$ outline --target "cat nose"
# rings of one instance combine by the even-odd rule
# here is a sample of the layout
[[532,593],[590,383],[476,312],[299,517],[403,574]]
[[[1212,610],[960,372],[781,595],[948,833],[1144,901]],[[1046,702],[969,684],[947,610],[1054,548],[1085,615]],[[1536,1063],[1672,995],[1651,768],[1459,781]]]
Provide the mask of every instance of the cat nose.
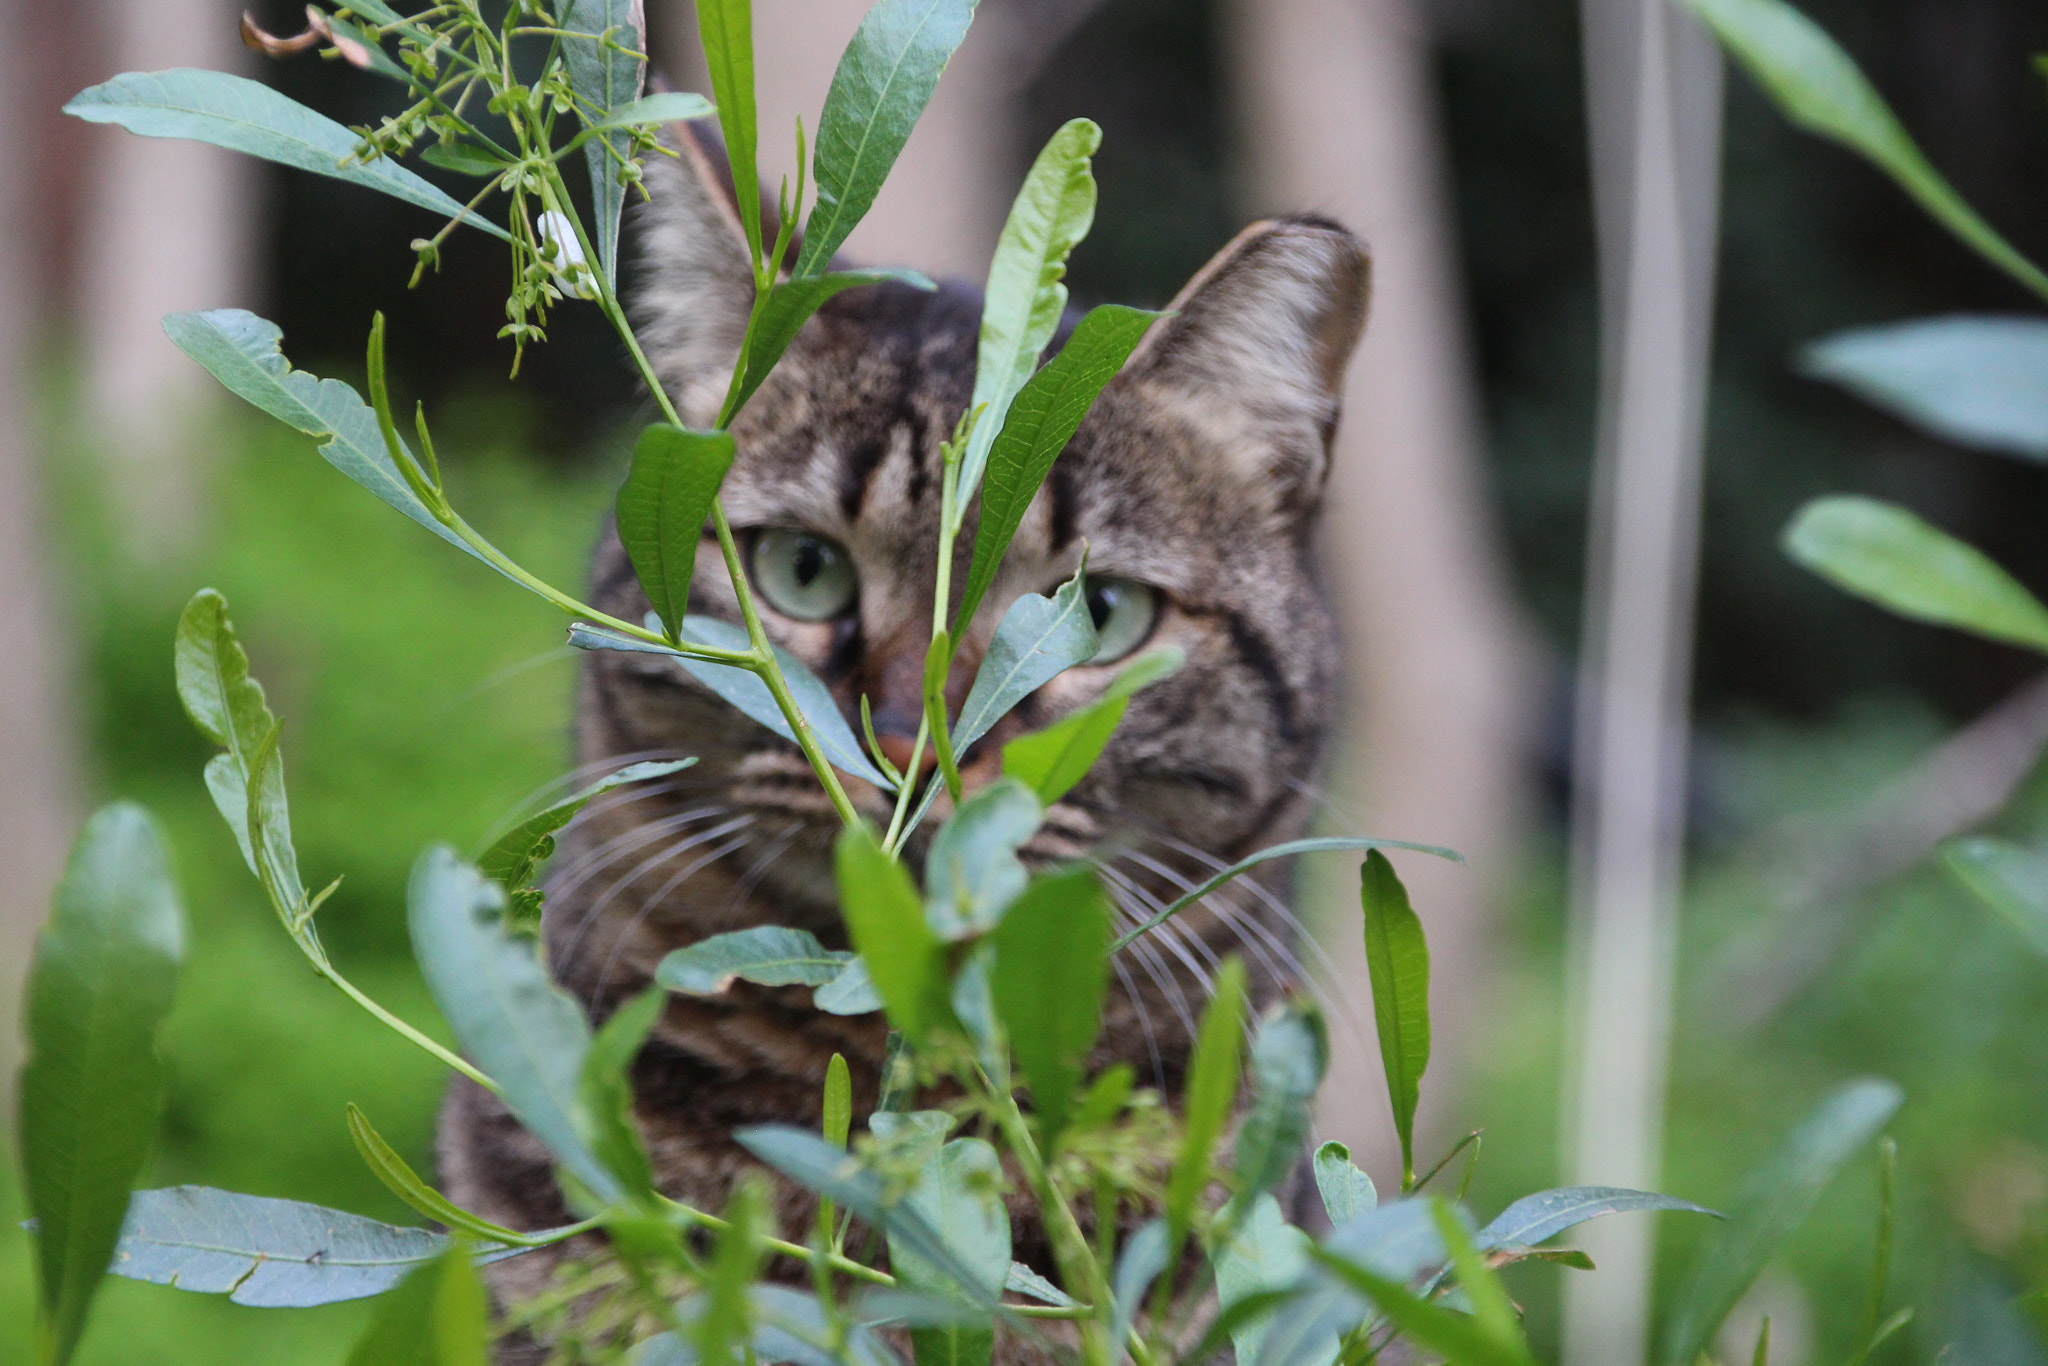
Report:
[[[900,772],[905,772],[913,761],[914,736],[887,733],[876,736],[878,746],[883,756]],[[936,748],[928,739],[918,760],[918,769],[913,778],[922,779],[936,767],[938,762]]]

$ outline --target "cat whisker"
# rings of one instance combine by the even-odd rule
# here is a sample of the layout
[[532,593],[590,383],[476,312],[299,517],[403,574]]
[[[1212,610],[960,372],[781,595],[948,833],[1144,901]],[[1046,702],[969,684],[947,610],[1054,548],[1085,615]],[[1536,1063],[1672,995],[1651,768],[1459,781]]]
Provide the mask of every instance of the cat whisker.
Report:
[[1138,990],[1126,962],[1121,957],[1112,959],[1112,967],[1118,979],[1123,999],[1131,1003],[1149,1056],[1155,1087],[1163,1093],[1167,1090],[1167,1082],[1156,1033],[1142,995]]
[[[706,852],[669,878],[651,895],[643,900],[641,907],[617,932],[612,949],[600,971],[593,995],[601,998],[620,957],[632,935],[652,912],[678,887],[705,867],[745,846],[752,837],[742,829],[733,839]],[[751,824],[753,817],[744,817],[723,828]],[[714,836],[717,832],[707,832],[692,843],[697,843]]]
[[686,810],[624,831],[578,855],[549,877],[544,890],[550,898],[566,898],[592,876],[638,849],[688,826],[693,822],[729,814],[732,808],[722,804],[712,804]]
[[[752,815],[741,815],[727,820],[709,829],[692,832],[684,838],[665,844],[614,881],[579,915],[576,927],[560,952],[564,966],[574,960],[583,937],[604,911],[622,892],[648,873],[673,858],[752,823]],[[640,848],[652,840],[643,837],[635,846]],[[667,832],[655,831],[655,838]]]
[[[495,822],[482,842],[482,847],[488,847],[534,810],[545,807],[604,773],[614,772],[638,761],[688,758],[682,751],[670,747],[610,756],[580,764],[532,789],[511,806],[509,813]],[[634,784],[623,790],[636,791],[649,785]]]
[[1180,1022],[1188,1037],[1192,1037],[1196,1031],[1195,1016],[1189,1005],[1184,988],[1172,972],[1168,970],[1157,947],[1141,940],[1131,945],[1128,951],[1157,988],[1159,996],[1169,1005]]
[[805,827],[803,821],[793,821],[768,840],[762,852],[747,868],[736,882],[723,903],[723,910],[729,914],[737,909],[750,896],[773,863]]
[[[1205,994],[1213,993],[1213,969],[1221,965],[1221,957],[1198,936],[1169,921],[1158,926],[1153,937],[1170,949],[1196,979]],[[1112,898],[1118,902],[1133,925],[1141,923],[1160,908],[1162,903],[1126,874],[1106,864],[1099,867],[1111,887]],[[1206,964],[1194,961],[1197,954],[1206,960]],[[1156,931],[1172,931],[1162,935]]]

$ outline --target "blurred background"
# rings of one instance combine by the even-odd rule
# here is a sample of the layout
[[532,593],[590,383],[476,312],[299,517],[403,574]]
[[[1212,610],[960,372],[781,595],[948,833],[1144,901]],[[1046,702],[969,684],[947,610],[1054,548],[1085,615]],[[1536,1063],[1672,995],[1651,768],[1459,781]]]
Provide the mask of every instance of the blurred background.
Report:
[[[170,834],[195,936],[167,1046],[175,1087],[155,1175],[409,1219],[352,1153],[341,1112],[354,1099],[402,1151],[424,1163],[442,1074],[311,976],[263,908],[198,780],[206,752],[173,695],[170,629],[195,588],[222,589],[285,727],[300,855],[312,878],[346,877],[322,918],[332,955],[359,984],[415,1021],[435,1018],[406,951],[402,883],[415,852],[436,839],[467,847],[567,767],[571,665],[556,618],[342,483],[298,436],[223,398],[156,328],[171,309],[243,305],[279,322],[298,365],[357,376],[371,310],[386,311],[399,401],[429,404],[457,500],[471,520],[544,577],[576,580],[644,409],[595,311],[564,305],[512,384],[499,248],[458,233],[437,276],[405,288],[425,214],[331,181],[64,119],[63,100],[118,71],[195,64],[243,71],[351,124],[388,111],[390,88],[333,61],[266,62],[240,48],[225,0],[96,0],[53,19],[10,0],[11,74],[0,107],[0,825],[0,1061],[16,1065],[17,979],[81,814],[116,795],[147,802]],[[978,278],[1016,183],[1046,135],[1075,115],[1103,125],[1099,215],[1069,274],[1076,299],[1159,305],[1247,220],[1276,208],[1332,213],[1375,247],[1376,311],[1350,381],[1326,536],[1331,584],[1349,635],[1346,730],[1325,787],[1326,827],[1459,846],[1468,868],[1401,863],[1437,949],[1438,1054],[1422,1103],[1432,1156],[1472,1127],[1486,1131],[1471,1200],[1480,1214],[1572,1174],[1561,1147],[1574,704],[1601,361],[1599,284],[1579,8],[1575,0],[989,0],[853,254]],[[1836,1081],[1876,1073],[1903,1084],[1900,1299],[1921,1314],[1881,1361],[2048,1362],[2019,1291],[2048,1268],[2048,963],[1924,858],[1956,829],[2048,832],[2048,789],[2032,771],[2048,712],[2022,653],[1902,622],[1839,595],[1782,558],[1777,532],[1808,496],[1858,490],[1897,500],[1984,549],[2036,589],[2048,584],[2042,471],[1938,444],[1795,372],[1795,349],[1834,328],[1947,311],[2025,311],[2028,301],[1846,154],[1793,132],[1741,76],[1728,78],[1702,491],[1678,947],[1662,1188],[1712,1205]],[[2048,45],[2048,13],[2030,0],[1807,0],[1803,6],[1854,53],[1940,168],[2025,252],[2048,255],[2048,93],[2030,55]],[[113,1282],[80,1359],[98,1363],[339,1362],[362,1307],[285,1314]],[[1843,1358],[1860,1321],[1875,1205],[1868,1163],[1843,1178],[1751,1297],[1772,1318],[1780,1366]],[[758,0],[764,170],[787,169],[777,131],[814,112],[863,6],[850,0]],[[1324,1126],[1394,1176],[1366,1039],[1340,1023]],[[1332,987],[1364,1007],[1351,863],[1300,870],[1331,955]],[[26,1358],[31,1255],[9,1164],[0,1164],[0,1360]],[[700,88],[688,0],[648,0],[649,49],[683,88]],[[1555,1338],[1561,1268],[1514,1272],[1542,1344]],[[1661,1286],[1703,1230],[1672,1219],[1659,1229]],[[293,5],[265,0],[252,11],[273,32],[302,26]]]

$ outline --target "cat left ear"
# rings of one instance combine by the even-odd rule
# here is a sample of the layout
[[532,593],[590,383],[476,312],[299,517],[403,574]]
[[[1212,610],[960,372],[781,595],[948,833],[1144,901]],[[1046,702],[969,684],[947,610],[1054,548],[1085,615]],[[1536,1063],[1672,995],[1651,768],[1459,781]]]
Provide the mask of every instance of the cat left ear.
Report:
[[1217,436],[1221,455],[1239,465],[1238,474],[1263,484],[1279,481],[1284,502],[1311,507],[1320,495],[1339,409],[1343,375],[1365,323],[1370,291],[1370,256],[1351,232],[1325,219],[1303,216],[1263,221],[1247,227],[1192,279],[1168,308],[1173,315],[1152,329],[1124,371],[1143,387],[1166,389],[1177,407],[1202,414],[1202,426]]

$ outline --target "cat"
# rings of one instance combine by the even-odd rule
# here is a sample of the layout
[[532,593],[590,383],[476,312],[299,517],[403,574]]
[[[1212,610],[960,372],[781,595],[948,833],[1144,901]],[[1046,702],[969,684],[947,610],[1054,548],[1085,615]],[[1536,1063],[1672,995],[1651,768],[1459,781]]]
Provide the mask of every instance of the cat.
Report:
[[[1333,708],[1337,648],[1310,547],[1347,363],[1367,311],[1370,258],[1349,231],[1319,218],[1294,216],[1248,226],[1191,280],[1101,396],[1039,493],[963,645],[950,696],[955,708],[1004,608],[1023,592],[1050,593],[1086,560],[1103,653],[1047,683],[960,760],[970,791],[998,775],[1002,742],[1092,701],[1129,657],[1148,646],[1177,645],[1187,658],[1180,672],[1138,693],[1095,769],[1050,811],[1026,858],[1040,865],[1099,852],[1127,925],[1232,859],[1300,834]],[[863,694],[882,748],[901,765],[917,725],[932,606],[943,443],[971,398],[981,303],[977,290],[887,283],[844,292],[822,308],[733,426],[739,452],[722,493],[769,635],[823,678],[856,728]],[[599,1020],[647,985],[664,953],[714,934],[764,924],[799,926],[842,948],[830,856],[839,822],[802,755],[656,655],[594,652],[582,660],[575,729],[579,763],[597,773],[639,758],[695,756],[691,769],[602,798],[568,831],[550,874],[543,933],[552,972]],[[851,1064],[857,1121],[875,1102],[887,1031],[880,1016],[842,1017],[813,1010],[808,989],[738,986],[719,998],[673,997],[633,1070],[638,1118],[665,1194],[716,1211],[751,1161],[729,1135],[764,1121],[817,1126],[828,1060],[837,1051]],[[635,322],[654,367],[692,426],[715,421],[755,288],[718,151],[684,130],[647,166]],[[1285,905],[1247,882],[1190,910],[1119,956],[1096,1067],[1121,1059],[1170,1098],[1180,1083],[1207,974],[1223,952],[1245,957],[1256,1001],[1270,1000],[1299,976]],[[458,1078],[443,1109],[438,1156],[449,1195],[483,1217],[522,1230],[569,1222],[546,1152],[489,1093]],[[649,608],[615,534],[607,529],[595,557],[592,604],[636,622]],[[708,530],[696,566],[689,610],[738,620],[725,565]],[[511,1258],[490,1272],[500,1300],[515,1302],[541,1287],[559,1253]],[[811,1210],[802,1192],[782,1186],[775,1214],[786,1236],[802,1238]],[[849,777],[848,795],[871,821],[887,823],[888,794]],[[1045,1267],[1041,1234],[1018,1218],[1018,1257]],[[501,1361],[540,1361],[544,1351],[528,1339],[501,1347]],[[943,799],[910,847],[913,864],[950,806]],[[952,581],[962,583],[974,525],[970,516]]]

